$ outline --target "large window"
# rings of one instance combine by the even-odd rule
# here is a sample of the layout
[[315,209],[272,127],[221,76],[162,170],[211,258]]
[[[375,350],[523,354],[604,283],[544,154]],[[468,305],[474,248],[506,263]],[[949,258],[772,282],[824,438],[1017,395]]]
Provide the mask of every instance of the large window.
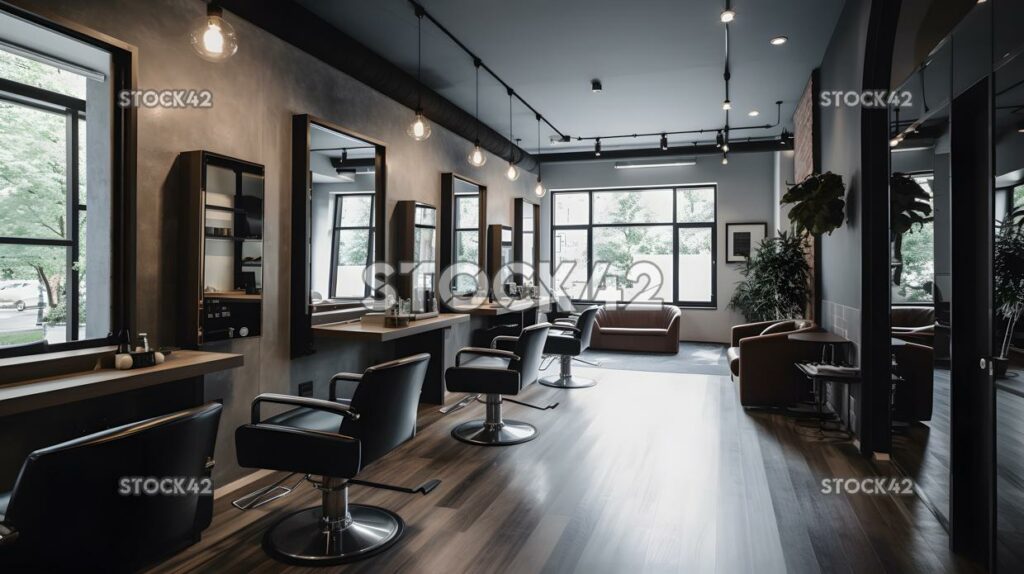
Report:
[[364,269],[373,263],[375,229],[374,212],[374,202],[375,198],[373,193],[336,194],[335,201],[333,239],[332,270],[330,289],[332,298],[361,298],[369,296],[369,287],[363,280]]
[[[74,66],[24,50],[14,53],[0,49],[0,347],[40,342],[56,343],[105,338],[112,329],[112,236],[111,217],[114,199],[111,188],[111,117],[113,101],[109,84],[109,54],[82,43],[79,49],[82,58],[91,58],[103,72],[83,69],[77,74]],[[40,37],[55,34],[40,28]]]
[[575,300],[615,302],[641,302],[660,301],[687,306],[715,306],[715,188],[711,186],[643,189],[553,192],[552,261],[554,282]]

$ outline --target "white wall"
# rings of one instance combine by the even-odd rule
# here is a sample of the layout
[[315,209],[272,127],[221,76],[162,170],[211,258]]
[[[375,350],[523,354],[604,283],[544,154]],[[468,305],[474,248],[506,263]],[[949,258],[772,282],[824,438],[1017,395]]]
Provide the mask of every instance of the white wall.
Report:
[[[680,339],[692,341],[729,342],[731,326],[745,321],[741,315],[727,308],[736,283],[742,278],[739,264],[725,264],[725,224],[732,222],[766,222],[770,234],[777,216],[775,205],[776,160],[774,152],[731,154],[728,166],[722,166],[720,156],[698,156],[696,165],[646,169],[614,170],[614,160],[595,160],[579,162],[547,163],[543,165],[544,180],[550,189],[646,186],[713,183],[718,184],[717,227],[717,309],[683,309]],[[545,199],[542,215],[542,233],[550,235],[550,193]],[[792,163],[792,154],[779,154],[784,176],[786,162]],[[543,252],[542,259],[550,260],[550,252]]]

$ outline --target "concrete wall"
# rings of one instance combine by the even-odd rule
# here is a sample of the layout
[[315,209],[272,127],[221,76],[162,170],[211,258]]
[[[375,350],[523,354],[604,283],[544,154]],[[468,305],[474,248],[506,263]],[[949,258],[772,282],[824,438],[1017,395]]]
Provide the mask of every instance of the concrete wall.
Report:
[[460,171],[489,186],[488,223],[512,224],[513,198],[532,197],[533,177],[525,176],[513,184],[503,177],[505,162],[492,156],[483,169],[470,168],[465,159],[472,144],[436,125],[428,142],[414,142],[405,132],[413,112],[228,12],[225,16],[235,27],[241,44],[238,53],[225,63],[213,64],[200,59],[189,46],[189,30],[205,12],[205,3],[199,0],[20,0],[16,3],[30,10],[76,22],[138,47],[138,87],[146,89],[212,89],[213,109],[140,109],[138,117],[138,329],[150,333],[152,344],[174,345],[179,296],[177,246],[180,242],[177,208],[182,190],[173,167],[178,153],[202,148],[266,166],[265,276],[262,337],[207,346],[208,350],[244,353],[245,367],[207,377],[207,400],[223,399],[225,406],[218,439],[215,478],[219,485],[245,474],[235,463],[233,429],[248,420],[250,399],[260,392],[295,392],[298,381],[315,380],[317,396],[325,396],[326,381],[335,371],[357,371],[400,350],[391,347],[319,342],[317,355],[294,361],[289,360],[290,231],[291,115],[309,113],[384,142],[388,147],[387,211],[390,216],[397,200],[413,199],[440,206],[442,171]]
[[[741,279],[739,264],[725,264],[725,240],[726,224],[732,222],[766,222],[771,234],[776,215],[774,199],[776,182],[774,153],[770,152],[731,154],[728,166],[721,165],[720,156],[699,156],[696,165],[648,169],[616,170],[613,160],[555,163],[543,164],[544,181],[551,189],[644,186],[660,186],[680,184],[714,183],[718,185],[717,228],[717,309],[683,309],[680,339],[696,341],[729,342],[731,326],[744,322],[742,315],[727,308],[736,283]],[[550,230],[550,194],[545,200],[545,211],[542,215],[542,230]],[[551,258],[545,243],[542,247],[542,260]],[[792,174],[791,153],[788,160]],[[787,161],[784,157],[780,163],[784,165]],[[542,236],[550,234],[543,231]]]

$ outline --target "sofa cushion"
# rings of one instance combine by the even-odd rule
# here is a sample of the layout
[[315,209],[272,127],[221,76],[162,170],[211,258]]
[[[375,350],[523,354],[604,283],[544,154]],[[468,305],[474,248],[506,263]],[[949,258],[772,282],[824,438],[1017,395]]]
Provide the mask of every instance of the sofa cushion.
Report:
[[918,327],[934,325],[935,321],[934,309],[932,307],[918,306],[908,306],[896,305],[891,307],[891,325],[894,327]]
[[627,308],[602,307],[597,314],[597,326],[604,332],[609,328],[659,328],[665,330],[680,313],[678,308],[670,305],[663,306],[659,305],[632,305]]
[[602,335],[633,336],[666,336],[669,330],[662,328],[641,328],[619,327],[602,327],[601,330]]
[[740,360],[740,347],[731,347],[727,349],[727,356],[732,374],[737,377],[739,376]]

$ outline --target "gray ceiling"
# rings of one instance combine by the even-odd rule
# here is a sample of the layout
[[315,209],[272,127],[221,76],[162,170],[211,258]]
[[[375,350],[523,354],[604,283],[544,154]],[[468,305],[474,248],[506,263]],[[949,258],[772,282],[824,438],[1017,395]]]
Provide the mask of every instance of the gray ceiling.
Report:
[[[718,20],[725,1],[701,0],[503,0],[422,0],[426,9],[468,46],[564,133],[579,136],[708,128],[722,125],[724,26]],[[842,7],[843,0],[739,0],[732,3],[738,17],[730,26],[732,126],[775,123],[775,100],[783,100],[783,123],[787,123],[812,70],[819,65]],[[408,0],[296,0],[316,14],[413,75],[416,70],[416,18]],[[435,27],[423,21],[423,82],[471,114],[474,109],[474,70],[471,60]],[[480,119],[502,134],[509,132],[508,96],[502,87],[481,72]],[[538,143],[534,115],[517,103],[513,110],[514,137],[523,137],[522,147],[532,152]],[[552,145],[548,140],[552,132],[544,125],[541,136],[543,153],[579,149],[579,144]],[[656,139],[604,142],[604,147],[657,145]],[[790,42],[780,47],[769,46],[770,37],[786,34]],[[599,95],[590,92],[590,79],[601,78],[604,89]],[[748,131],[746,135],[775,135],[781,128],[765,131]],[[757,119],[746,116],[754,108],[762,113]],[[694,140],[681,135],[672,142]]]

